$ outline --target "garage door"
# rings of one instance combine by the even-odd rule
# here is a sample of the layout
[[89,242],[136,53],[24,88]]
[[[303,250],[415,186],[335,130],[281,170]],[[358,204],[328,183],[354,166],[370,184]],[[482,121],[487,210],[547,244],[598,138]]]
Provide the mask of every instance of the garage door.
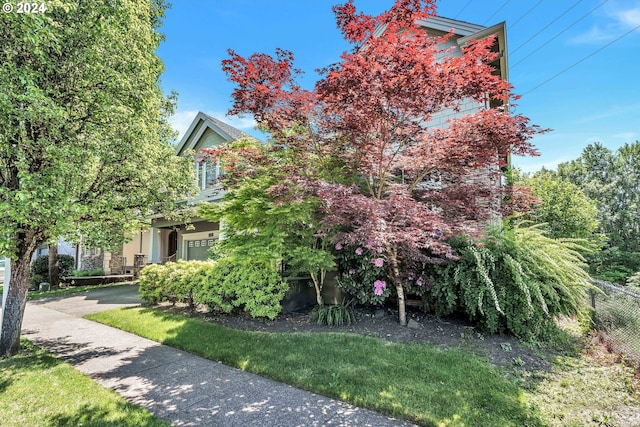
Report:
[[207,250],[212,246],[213,246],[216,240],[214,239],[203,239],[201,240],[190,240],[186,241],[187,248],[186,259],[189,260],[207,260]]

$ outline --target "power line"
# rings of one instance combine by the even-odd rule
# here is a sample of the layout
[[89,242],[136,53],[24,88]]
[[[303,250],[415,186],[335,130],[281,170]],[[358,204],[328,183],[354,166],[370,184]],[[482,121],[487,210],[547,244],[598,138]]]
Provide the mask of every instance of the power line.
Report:
[[518,66],[518,65],[537,52],[564,33],[599,8],[610,0],[604,0],[604,1],[592,9],[587,13],[574,22],[563,30],[533,51],[519,61],[517,63],[510,67],[512,69]]
[[499,8],[488,18],[487,19],[483,24],[484,25],[487,23],[501,10],[510,2],[510,0],[506,0],[504,4]]
[[640,24],[634,28],[615,39],[583,58],[549,78],[528,91],[520,96],[524,96],[532,92],[566,72],[585,61],[606,48],[630,34],[639,29],[640,29]]
[[541,0],[537,3],[526,12],[520,17],[512,24],[510,26],[511,29],[525,17],[530,13],[545,0]]
[[575,3],[569,8],[540,30],[519,46],[511,52],[511,54],[515,53],[517,51],[532,40],[534,38],[550,26],[557,21],[572,9],[584,0],[579,0]]
[[474,0],[469,0],[465,5],[454,17],[454,19],[458,18],[458,17],[470,4]]

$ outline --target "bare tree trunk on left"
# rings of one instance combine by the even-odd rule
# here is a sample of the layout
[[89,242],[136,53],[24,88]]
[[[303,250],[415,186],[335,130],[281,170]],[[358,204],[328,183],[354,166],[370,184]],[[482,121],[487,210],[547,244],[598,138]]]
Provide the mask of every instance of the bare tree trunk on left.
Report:
[[9,286],[5,306],[2,311],[2,329],[0,333],[0,358],[13,356],[18,353],[20,346],[20,335],[21,327],[29,284],[29,278],[31,254],[23,254],[20,258],[11,264],[11,270],[9,283],[4,286]]

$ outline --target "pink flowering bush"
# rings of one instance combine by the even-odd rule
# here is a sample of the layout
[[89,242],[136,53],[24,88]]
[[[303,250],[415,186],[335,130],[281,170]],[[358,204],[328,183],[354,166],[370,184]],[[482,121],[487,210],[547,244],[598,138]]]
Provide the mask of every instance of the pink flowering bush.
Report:
[[385,269],[385,260],[376,252],[375,254],[362,247],[344,247],[340,244],[340,249],[335,253],[339,267],[340,273],[338,280],[338,286],[341,290],[354,298],[358,303],[363,304],[382,305],[393,292],[393,286],[390,286],[390,282]]
[[376,280],[374,283],[374,291],[375,295],[382,295],[386,286],[386,282],[381,280]]

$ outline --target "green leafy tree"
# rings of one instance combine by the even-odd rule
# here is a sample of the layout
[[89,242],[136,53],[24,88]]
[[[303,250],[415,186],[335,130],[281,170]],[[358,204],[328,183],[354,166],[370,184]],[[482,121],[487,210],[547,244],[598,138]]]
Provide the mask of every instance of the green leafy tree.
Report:
[[220,203],[212,204],[202,204],[199,209],[199,216],[215,221],[223,220],[224,236],[215,249],[222,255],[274,264],[281,262],[294,272],[301,271],[310,275],[314,286],[318,305],[323,305],[322,290],[326,273],[335,268],[334,257],[327,247],[329,243],[327,236],[318,234],[320,228],[318,199],[312,196],[307,188],[291,179],[294,170],[308,170],[302,166],[304,161],[293,148],[278,144],[264,144],[252,139],[241,139],[228,146],[205,150],[205,155],[219,158],[225,170],[222,184],[226,191]]
[[614,152],[599,143],[588,145],[579,158],[570,162],[560,164],[558,168],[559,176],[578,186],[586,195],[597,203],[598,209],[599,229],[608,239],[608,246],[589,261],[596,275],[605,279],[622,283],[632,274],[640,268],[640,190],[640,141],[630,144],[626,144]]
[[7,300],[2,312],[2,330],[0,338],[0,357],[16,354],[19,348],[20,330],[29,282],[29,264],[36,247],[64,236],[71,239],[84,235],[86,243],[108,247],[123,241],[124,231],[139,230],[141,220],[154,212],[171,212],[176,200],[184,199],[192,185],[193,175],[189,161],[177,157],[170,141],[175,135],[166,119],[173,109],[173,101],[164,97],[158,85],[163,66],[155,52],[162,37],[157,31],[164,13],[162,0],[126,0],[111,2],[47,1],[45,14],[0,14],[0,207],[3,213],[0,219],[0,252],[12,260]]
[[525,176],[518,180],[531,189],[533,195],[538,199],[538,203],[534,205],[529,217],[536,223],[546,223],[549,236],[555,238],[592,238],[598,226],[598,209],[595,203],[585,195],[583,191],[576,185],[568,181],[561,179],[555,171],[542,169],[531,176]]

